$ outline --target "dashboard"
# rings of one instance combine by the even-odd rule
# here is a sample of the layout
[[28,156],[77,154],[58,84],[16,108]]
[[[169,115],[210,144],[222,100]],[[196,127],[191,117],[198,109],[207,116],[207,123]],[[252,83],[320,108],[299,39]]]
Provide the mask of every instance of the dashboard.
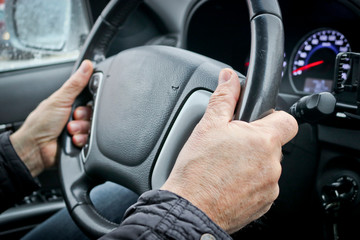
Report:
[[[285,31],[285,47],[283,79],[280,92],[302,96],[322,92],[332,92],[336,84],[334,83],[335,59],[339,52],[359,52],[359,36],[354,28],[354,22],[359,21],[358,9],[351,6],[350,1],[288,1],[280,0],[279,2],[282,12]],[[213,1],[204,1],[200,6],[196,6],[194,11],[189,14],[189,19],[185,28],[186,39],[184,45],[188,49],[214,58],[229,64],[245,75],[249,64],[250,28],[248,22],[248,15],[245,1],[225,1],[215,0]],[[343,76],[350,72],[350,63],[343,65]]]
[[287,59],[289,62],[286,75],[284,77],[284,82],[288,82],[292,87],[284,86],[282,90],[291,93],[308,94],[326,91],[331,92],[334,88],[334,79],[335,61],[336,55],[340,52],[344,52],[359,51],[359,35],[355,34],[353,26],[354,22],[358,21],[359,17],[355,11],[339,1],[302,1],[301,4],[290,4],[289,1],[281,1],[281,5],[287,9],[283,13],[286,35],[286,51],[288,55]]

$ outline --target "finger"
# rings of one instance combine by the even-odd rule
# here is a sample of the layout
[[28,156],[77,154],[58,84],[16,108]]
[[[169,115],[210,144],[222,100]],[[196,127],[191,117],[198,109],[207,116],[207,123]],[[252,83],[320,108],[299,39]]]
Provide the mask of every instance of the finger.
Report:
[[88,138],[88,134],[77,134],[72,137],[73,144],[78,147],[83,147],[87,142]]
[[67,126],[67,131],[68,129],[69,134],[73,135],[78,134],[88,134],[90,130],[90,123],[89,121],[81,120],[72,120],[74,121],[70,121]]
[[91,119],[92,115],[92,108],[88,106],[80,106],[76,108],[73,115],[75,120],[85,120],[89,121]]
[[55,96],[61,101],[70,105],[72,104],[75,99],[80,93],[87,85],[91,75],[93,71],[93,67],[91,61],[87,60],[84,60],[77,71],[69,78],[57,92],[55,92]]
[[289,114],[283,111],[276,111],[259,120],[257,120],[249,124],[260,126],[258,127],[266,128],[266,131],[270,131],[270,134],[272,134],[278,137],[281,144],[283,146],[293,138],[294,138],[297,133],[298,129],[298,125],[295,119]]
[[214,119],[227,122],[231,121],[233,117],[236,105],[238,101],[240,93],[240,82],[238,77],[236,73],[231,69],[223,69],[220,73],[218,86],[215,91],[212,95],[210,99],[209,104],[204,116],[205,119]]

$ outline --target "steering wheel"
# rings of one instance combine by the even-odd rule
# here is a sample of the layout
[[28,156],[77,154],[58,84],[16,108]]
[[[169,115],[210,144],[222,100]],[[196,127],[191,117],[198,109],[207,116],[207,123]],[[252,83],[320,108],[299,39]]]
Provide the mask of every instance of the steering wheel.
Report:
[[[126,50],[110,58],[105,57],[108,46],[119,28],[122,27],[128,16],[135,11],[141,0],[111,0],[92,28],[83,50],[74,67],[74,72],[84,58],[97,62],[93,75],[89,83],[89,89],[84,90],[75,101],[73,108],[85,104],[94,98],[94,108],[89,143],[81,150],[72,145],[70,136],[64,131],[61,138],[60,165],[60,178],[67,207],[74,220],[83,231],[91,237],[99,237],[115,229],[118,225],[107,220],[98,213],[89,198],[89,192],[95,186],[105,181],[112,181],[128,188],[139,194],[152,189],[160,188],[167,178],[176,160],[177,156],[193,129],[204,113],[211,94],[216,89],[219,72],[227,65],[204,56],[178,48],[163,46],[144,46]],[[251,60],[246,78],[240,76],[244,81],[239,103],[235,114],[236,118],[245,121],[252,121],[259,118],[275,107],[282,70],[284,37],[280,9],[276,0],[247,0],[250,15],[251,31]],[[192,1],[192,10],[205,1]]]

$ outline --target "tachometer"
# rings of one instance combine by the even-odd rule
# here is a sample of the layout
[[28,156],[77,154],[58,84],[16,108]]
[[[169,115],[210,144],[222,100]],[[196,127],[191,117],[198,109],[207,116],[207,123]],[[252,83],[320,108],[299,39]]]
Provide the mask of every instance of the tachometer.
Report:
[[327,91],[331,91],[333,86],[333,81],[336,55],[341,52],[347,52],[351,51],[350,44],[343,34],[335,30],[329,29],[321,29],[315,31],[302,40],[297,49],[293,54],[289,74],[293,85],[297,91],[308,93],[315,93]]

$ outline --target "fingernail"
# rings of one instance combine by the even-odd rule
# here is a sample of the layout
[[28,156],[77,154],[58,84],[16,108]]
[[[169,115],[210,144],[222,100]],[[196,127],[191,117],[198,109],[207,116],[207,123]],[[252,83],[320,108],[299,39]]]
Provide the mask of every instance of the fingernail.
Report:
[[78,124],[74,123],[69,122],[71,123],[69,123],[69,128],[70,128],[72,133],[75,133],[80,132],[80,128]]
[[90,69],[90,65],[85,61],[83,61],[79,68],[82,73],[86,74]]
[[83,137],[85,136],[79,135],[74,135],[73,138],[73,142],[76,146],[81,147],[85,145],[86,141],[87,140]]
[[82,120],[86,119],[86,111],[80,108],[78,110],[77,108],[74,114],[74,118],[77,120]]
[[231,79],[232,73],[228,70],[225,69],[221,71],[219,77],[219,84],[221,84],[225,82],[226,82]]

